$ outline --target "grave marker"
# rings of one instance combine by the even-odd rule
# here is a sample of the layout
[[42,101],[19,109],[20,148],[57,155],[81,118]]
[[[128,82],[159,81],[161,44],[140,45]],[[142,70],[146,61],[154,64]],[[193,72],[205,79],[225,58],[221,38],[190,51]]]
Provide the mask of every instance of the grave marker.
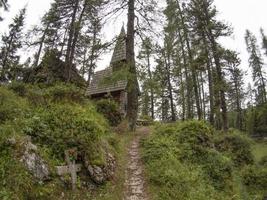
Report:
[[75,162],[77,159],[77,148],[73,148],[65,151],[65,158],[67,165],[65,166],[56,166],[57,170],[57,174],[61,176],[65,174],[71,174],[72,185],[72,189],[74,190],[76,189],[77,179],[77,172],[81,171],[82,165],[80,164],[76,164]]

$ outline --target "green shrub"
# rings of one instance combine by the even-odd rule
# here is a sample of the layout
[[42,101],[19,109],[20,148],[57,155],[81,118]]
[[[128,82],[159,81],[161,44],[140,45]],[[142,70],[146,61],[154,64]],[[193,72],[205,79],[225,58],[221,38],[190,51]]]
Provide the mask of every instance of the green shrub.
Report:
[[153,190],[156,196],[152,199],[167,200],[176,200],[197,199],[201,200],[208,199],[221,199],[220,197],[216,197],[217,194],[213,187],[206,182],[204,177],[200,169],[195,166],[191,165],[185,165],[180,162],[175,157],[172,153],[165,152],[165,156],[164,156],[152,162],[146,164],[146,166],[148,169],[149,180],[152,186],[152,190]]
[[243,175],[243,181],[246,186],[249,187],[250,190],[260,190],[267,191],[267,169],[266,167],[250,166],[249,166],[244,170]]
[[80,103],[84,103],[85,101],[84,91],[76,86],[75,85],[60,83],[59,83],[55,85],[46,89],[45,89],[44,93],[45,97],[51,101],[52,102],[71,102]]
[[13,155],[15,155],[14,150],[12,147],[7,144],[3,145],[3,143],[0,148],[0,199],[26,199],[28,193],[30,192],[34,185],[34,179],[24,167],[20,161]]
[[246,128],[249,134],[252,135],[262,137],[266,137],[267,129],[267,105],[266,103],[255,107],[248,108],[246,111]]
[[208,179],[212,182],[212,184],[216,189],[221,190],[231,190],[232,184],[231,186],[233,167],[232,169],[232,164],[231,159],[225,156],[214,150],[210,150],[205,153],[206,154],[201,156],[201,161],[197,164],[201,164],[203,168],[204,173]]
[[154,194],[155,195],[153,199],[171,200],[174,199],[180,200],[189,199],[206,199],[204,198],[214,199],[213,197],[215,193],[214,189],[210,186],[206,187],[205,180],[201,171],[201,169],[194,166],[190,164],[184,165],[178,158],[180,151],[178,147],[175,142],[169,137],[158,137],[158,135],[152,135],[150,138],[142,141],[143,152],[142,153],[142,157],[146,166],[150,184],[152,188],[151,188]]
[[252,152],[251,141],[250,139],[241,133],[233,131],[232,132],[228,132],[227,134],[220,137],[216,141],[216,147],[219,151],[224,152],[230,157],[231,157],[234,162],[236,166],[242,166],[250,164],[253,164],[254,161]]
[[12,82],[8,87],[8,88],[18,95],[22,97],[25,97],[27,93],[28,89],[26,84],[21,82]]
[[117,126],[122,120],[122,116],[120,112],[119,106],[118,105],[115,101],[108,99],[103,99],[96,102],[96,106],[97,112],[98,112],[104,115],[104,116],[108,121],[111,126]]
[[52,104],[45,108],[37,108],[31,117],[26,121],[26,125],[23,130],[25,134],[30,135],[35,143],[51,148],[55,157],[64,161],[64,150],[70,148],[77,147],[79,151],[85,153],[89,157],[92,162],[102,162],[103,150],[101,147],[102,138],[106,135],[108,130],[106,122],[102,116],[96,112],[95,108],[90,104],[82,106],[73,104],[74,105],[66,104]]
[[212,147],[213,143],[213,139],[214,131],[212,127],[208,126],[205,122],[199,121],[189,121],[187,122],[181,123],[179,127],[178,128],[179,136],[178,138],[180,143],[188,143],[194,147],[200,147],[200,146],[204,148],[208,147]]
[[260,165],[266,167],[267,167],[267,156],[264,156],[264,158],[263,156],[259,162]]
[[233,164],[231,159],[216,150],[214,142],[216,133],[215,133],[214,129],[204,122],[194,121],[190,121],[171,124],[156,125],[154,133],[142,141],[142,146],[143,150],[142,157],[144,161],[147,173],[153,189],[152,189],[156,196],[155,199],[229,199],[236,194],[233,191]]
[[84,90],[72,84],[68,84],[59,82],[52,85],[39,84],[33,85],[26,84],[18,82],[14,82],[9,85],[9,89],[15,92],[19,96],[27,98],[30,103],[36,106],[41,106],[46,105],[49,103],[67,102],[68,103],[77,103],[82,104],[86,102],[86,99],[84,94]]
[[0,87],[0,124],[4,122],[9,120],[13,120],[22,116],[26,113],[28,106],[27,102],[10,91],[3,87]]

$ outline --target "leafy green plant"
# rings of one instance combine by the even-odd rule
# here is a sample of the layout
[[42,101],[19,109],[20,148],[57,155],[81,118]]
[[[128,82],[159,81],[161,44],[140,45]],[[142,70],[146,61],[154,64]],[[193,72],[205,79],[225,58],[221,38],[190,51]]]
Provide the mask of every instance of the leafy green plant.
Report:
[[76,147],[82,152],[89,156],[92,156],[92,160],[97,159],[93,157],[102,154],[101,149],[99,145],[101,139],[107,132],[107,125],[105,121],[100,114],[97,113],[94,107],[90,104],[88,104],[85,106],[65,104],[52,104],[45,108],[41,107],[36,110],[31,117],[27,120],[25,128],[23,129],[25,134],[32,136],[34,142],[46,146],[48,146],[53,149],[53,153],[59,158],[64,159],[64,150],[71,148]]
[[4,122],[9,120],[13,120],[22,116],[26,113],[28,106],[27,102],[23,99],[15,95],[15,94],[3,87],[0,87],[0,124]]
[[267,156],[264,156],[264,158],[263,156],[259,162],[260,165],[266,167],[267,167]]
[[261,190],[266,191],[267,189],[267,181],[266,183],[267,177],[267,169],[266,167],[248,166],[243,172],[243,180],[244,184],[250,188],[251,190],[253,189],[257,190]]
[[242,166],[255,163],[254,162],[254,158],[253,157],[251,144],[252,142],[248,137],[241,133],[237,131],[231,131],[226,134],[221,136],[217,138],[216,143],[216,147],[219,151],[224,152],[233,160],[236,166]]
[[154,127],[154,131],[152,135],[142,141],[142,145],[143,151],[142,156],[145,163],[146,169],[155,199],[226,199],[238,194],[233,194],[233,163],[231,159],[215,149],[215,144],[214,142],[217,134],[213,128],[204,122],[194,121],[189,121],[170,124],[158,124]]
[[100,100],[95,103],[96,105],[97,112],[103,114],[108,121],[111,126],[117,126],[122,120],[122,113],[121,115],[120,110],[118,104],[114,101],[110,99],[104,99]]

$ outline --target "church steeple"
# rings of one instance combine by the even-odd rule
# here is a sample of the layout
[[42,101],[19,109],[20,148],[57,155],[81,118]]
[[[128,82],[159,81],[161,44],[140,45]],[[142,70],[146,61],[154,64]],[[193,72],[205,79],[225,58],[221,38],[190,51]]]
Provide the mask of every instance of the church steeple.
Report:
[[119,63],[127,61],[126,60],[126,33],[124,27],[125,26],[122,26],[120,34],[117,38],[117,42],[115,46],[112,58],[110,64],[113,68],[119,64]]

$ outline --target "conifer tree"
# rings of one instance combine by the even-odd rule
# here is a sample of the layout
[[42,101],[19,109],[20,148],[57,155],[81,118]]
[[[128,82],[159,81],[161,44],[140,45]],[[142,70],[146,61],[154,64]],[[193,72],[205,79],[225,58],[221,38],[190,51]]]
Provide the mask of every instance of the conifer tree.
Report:
[[21,10],[20,10],[19,14],[15,16],[12,23],[9,26],[9,33],[2,36],[2,45],[0,53],[0,82],[6,82],[8,81],[17,79],[17,70],[19,63],[20,56],[18,54],[18,50],[22,47],[23,31],[24,22],[26,10],[25,8]]
[[159,99],[158,103],[156,104],[158,108],[157,107],[157,112],[159,116],[160,119],[164,122],[170,121],[170,99],[169,97],[167,88],[168,88],[168,80],[166,69],[162,55],[159,54],[159,56],[156,60],[156,68],[154,73],[155,83],[157,83],[156,87],[154,87],[158,89],[155,91],[155,95],[157,99]]
[[155,86],[151,63],[153,51],[153,46],[150,38],[146,37],[142,42],[141,50],[140,51],[138,56],[139,62],[139,70],[141,70],[141,72],[142,76],[140,78],[143,83],[143,87],[141,88],[146,91],[144,94],[144,99],[148,99],[148,110],[147,115],[149,112],[149,116],[153,119],[155,119],[155,92],[154,88]]
[[262,48],[264,51],[264,53],[267,57],[267,37],[264,32],[263,28],[260,29],[260,30],[262,38]]
[[27,35],[27,39],[26,43],[28,47],[33,48],[31,47],[36,48],[36,52],[34,55],[34,67],[38,66],[43,52],[46,51],[55,49],[63,45],[64,47],[65,37],[65,36],[61,37],[62,34],[61,31],[63,25],[60,19],[59,12],[58,14],[57,9],[58,5],[56,3],[52,3],[50,8],[48,12],[43,15],[45,16],[42,17],[40,25],[37,25],[28,31]]
[[265,74],[263,70],[263,60],[260,51],[259,47],[257,44],[257,40],[255,36],[248,30],[247,30],[245,35],[245,39],[247,47],[247,50],[250,56],[249,57],[249,65],[252,69],[252,73],[254,84],[254,85],[257,89],[257,93],[256,100],[257,104],[261,104],[266,103],[266,81]]
[[228,102],[229,110],[237,113],[235,122],[236,120],[235,128],[237,128],[241,130],[243,126],[242,105],[243,100],[245,95],[242,88],[244,84],[243,79],[244,75],[243,71],[239,68],[241,61],[238,57],[237,53],[229,50],[226,50],[224,54],[225,66],[225,67],[229,73],[228,92]]
[[217,128],[219,129],[221,128],[226,131],[228,128],[227,110],[225,81],[223,69],[221,63],[221,48],[218,42],[218,39],[223,36],[228,36],[231,34],[231,30],[229,26],[222,22],[216,19],[218,13],[216,9],[213,4],[214,4],[214,0],[191,0],[188,5],[191,18],[191,26],[196,36],[201,36],[206,38],[208,49],[210,49],[211,54],[214,61],[214,70],[215,74],[214,79],[214,87],[215,107],[217,118],[216,116],[217,122]]
[[[0,9],[3,7],[5,11],[7,11],[9,6],[8,3],[8,1],[6,0],[0,0]],[[3,19],[0,14],[0,21],[4,20]]]
[[[136,125],[138,108],[138,100],[139,88],[137,78],[137,72],[135,58],[135,39],[136,33],[141,34],[140,30],[147,30],[145,26],[141,27],[141,21],[145,23],[147,27],[151,27],[151,22],[155,20],[155,16],[152,14],[155,10],[157,1],[153,0],[146,1],[144,0],[126,0],[128,1],[120,0],[116,0],[114,1],[110,1],[109,7],[113,9],[109,12],[114,15],[119,12],[123,9],[127,9],[127,20],[128,18],[127,24],[126,47],[126,59],[128,70],[128,82],[127,87],[128,93],[127,98],[128,102],[127,111],[127,115],[126,117],[128,121],[129,126],[129,130],[133,131],[136,129]],[[136,30],[138,26],[138,32]],[[114,4],[116,5],[114,8]]]

